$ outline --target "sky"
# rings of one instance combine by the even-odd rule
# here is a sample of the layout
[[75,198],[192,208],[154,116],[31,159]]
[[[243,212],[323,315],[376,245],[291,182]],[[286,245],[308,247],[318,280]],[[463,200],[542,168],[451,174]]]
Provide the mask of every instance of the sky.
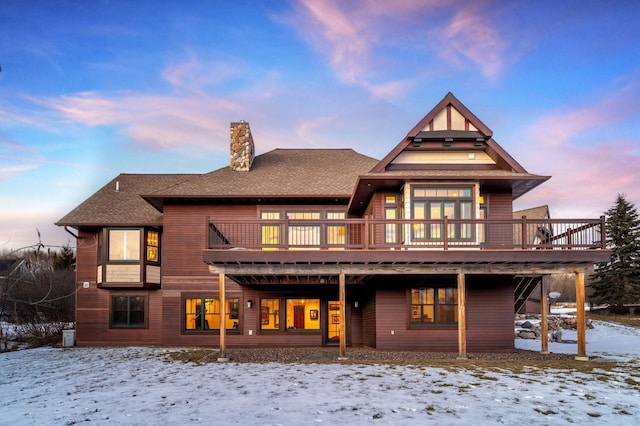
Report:
[[[640,411],[638,396],[640,358],[640,329],[594,320],[595,328],[587,330],[587,352],[592,360],[545,367],[534,361],[520,370],[503,366],[475,365],[474,360],[460,361],[454,367],[343,363],[222,363],[212,362],[199,364],[170,361],[169,354],[184,348],[104,347],[49,347],[0,353],[0,425],[32,424],[45,425],[89,423],[100,425],[196,424],[236,425],[289,425],[347,424],[352,425],[390,424],[397,425],[431,424],[492,426],[497,424],[516,425],[582,424],[595,425],[636,425]],[[551,352],[576,354],[576,344],[551,342],[548,346]],[[516,339],[516,348],[540,351],[540,341]],[[575,332],[565,331],[564,339],[575,339]]]
[[42,1],[2,0],[0,8],[0,252],[41,243],[48,245],[76,245],[72,236],[53,224],[120,173],[204,173],[229,165],[229,122],[242,120],[249,121],[258,155],[276,148],[350,148],[380,160],[403,139],[407,132],[450,91],[493,131],[493,136],[528,172],[553,178],[514,202],[516,210],[548,204],[552,218],[597,218],[613,205],[619,193],[636,206],[640,206],[640,2],[583,0],[522,2],[437,0],[312,0],[147,1]]

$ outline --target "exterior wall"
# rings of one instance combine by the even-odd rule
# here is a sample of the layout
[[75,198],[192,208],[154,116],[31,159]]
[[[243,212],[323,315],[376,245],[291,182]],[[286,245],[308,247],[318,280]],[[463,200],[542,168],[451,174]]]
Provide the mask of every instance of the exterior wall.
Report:
[[[498,219],[511,220],[513,216],[512,194],[509,192],[492,192],[488,194],[487,218],[492,219]],[[488,229],[487,246],[494,247],[506,246],[510,248],[513,246],[514,238],[513,236],[514,230],[512,225],[494,224]]]
[[202,251],[208,247],[208,241],[209,231],[208,218],[231,219],[256,219],[257,215],[256,205],[238,206],[181,206],[167,205],[164,210],[164,220],[162,248],[162,271],[163,279],[172,276],[209,276],[208,266],[202,261]]
[[374,296],[366,300],[363,306],[363,345],[370,347],[376,347],[376,305]]
[[[514,350],[513,314],[513,284],[510,276],[469,276],[467,280],[467,351],[472,352],[508,352]],[[409,303],[407,290],[408,284],[394,282],[381,283],[376,290],[376,348],[388,350],[416,350],[457,352],[458,348],[458,330],[456,325],[411,326],[408,311]],[[422,284],[427,285],[427,276]]]
[[467,276],[467,348],[469,352],[513,352],[515,347],[513,322],[514,318],[514,284],[511,276],[489,275],[485,276]]

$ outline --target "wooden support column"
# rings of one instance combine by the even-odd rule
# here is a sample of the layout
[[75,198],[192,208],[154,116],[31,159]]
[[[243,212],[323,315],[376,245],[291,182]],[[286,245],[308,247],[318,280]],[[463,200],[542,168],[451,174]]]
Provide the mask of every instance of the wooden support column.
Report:
[[589,359],[586,353],[586,325],[585,302],[585,292],[584,273],[580,272],[576,272],[576,279],[575,283],[576,289],[577,339],[577,353],[576,360],[583,360],[587,361]]
[[226,302],[225,279],[225,274],[220,272],[219,277],[219,290],[220,312],[220,324],[219,328],[220,338],[220,350],[219,355],[217,360],[220,362],[225,362],[229,360],[226,354]]
[[465,276],[462,272],[457,275],[458,319],[458,340],[459,352],[458,359],[467,359],[466,315],[466,289]]
[[340,358],[346,358],[346,296],[345,281],[346,281],[344,273],[339,273],[339,292],[340,314]]
[[540,287],[540,298],[541,320],[541,353],[545,354],[549,354],[548,343],[548,312],[549,310],[548,297],[550,285],[550,275],[543,275]]

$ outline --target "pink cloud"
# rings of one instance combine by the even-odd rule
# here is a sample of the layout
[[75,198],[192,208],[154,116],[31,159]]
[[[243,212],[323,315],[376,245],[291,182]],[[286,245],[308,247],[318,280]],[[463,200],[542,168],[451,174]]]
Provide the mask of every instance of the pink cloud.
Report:
[[[380,81],[380,74],[375,70],[386,66],[383,52],[389,40],[409,46],[413,44],[434,54],[426,53],[428,62],[434,63],[439,54],[449,65],[454,64],[463,67],[469,61],[482,69],[482,73],[489,78],[495,78],[504,66],[501,56],[507,44],[501,39],[481,7],[453,1],[432,2],[417,0],[396,0],[383,2],[367,0],[344,2],[336,0],[319,2],[311,0],[304,0],[298,6],[289,23],[306,41],[327,58],[338,78],[343,83],[361,86],[374,96],[391,99],[407,92],[413,85],[407,81]],[[448,11],[453,15],[449,20],[445,17]]]
[[40,104],[59,112],[65,118],[87,126],[109,126],[120,127],[123,134],[140,144],[170,148],[183,148],[189,145],[214,149],[216,141],[228,142],[229,114],[239,115],[242,110],[238,103],[202,94],[179,94],[162,96],[123,92],[112,94],[102,94],[94,92],[84,92],[79,94],[43,99]]
[[443,50],[441,54],[447,61],[459,64],[468,59],[481,68],[484,76],[490,78],[496,77],[504,66],[502,56],[506,48],[507,43],[501,38],[495,29],[492,20],[488,19],[476,4],[461,8],[441,32],[440,28],[433,32],[442,40]]
[[627,87],[577,110],[567,108],[553,111],[542,117],[525,131],[523,143],[536,147],[540,155],[528,157],[526,168],[536,173],[552,175],[552,179],[525,197],[528,203],[551,204],[563,217],[593,217],[601,214],[613,204],[618,193],[627,194],[628,200],[640,208],[640,144],[640,140],[619,137],[604,138],[595,132],[600,128],[622,125],[634,121],[640,107],[635,100],[639,96],[637,88]]

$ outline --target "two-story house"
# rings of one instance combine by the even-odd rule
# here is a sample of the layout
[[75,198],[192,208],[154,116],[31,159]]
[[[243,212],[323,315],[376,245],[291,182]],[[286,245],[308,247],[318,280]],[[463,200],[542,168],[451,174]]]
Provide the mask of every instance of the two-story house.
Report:
[[[78,345],[131,344],[219,346],[223,355],[226,347],[287,346],[338,346],[343,356],[347,346],[457,352],[463,357],[469,352],[505,352],[514,350],[513,313],[535,287],[545,289],[551,273],[575,273],[578,299],[584,301],[584,278],[597,262],[606,260],[603,218],[563,220],[514,218],[513,201],[550,178],[529,173],[494,140],[492,131],[449,92],[381,161],[347,149],[277,149],[257,156],[248,122],[231,123],[230,166],[204,174],[183,175],[161,174],[141,175],[121,174],[56,223],[77,234],[77,341]],[[579,357],[586,354],[584,310],[579,308]]]

